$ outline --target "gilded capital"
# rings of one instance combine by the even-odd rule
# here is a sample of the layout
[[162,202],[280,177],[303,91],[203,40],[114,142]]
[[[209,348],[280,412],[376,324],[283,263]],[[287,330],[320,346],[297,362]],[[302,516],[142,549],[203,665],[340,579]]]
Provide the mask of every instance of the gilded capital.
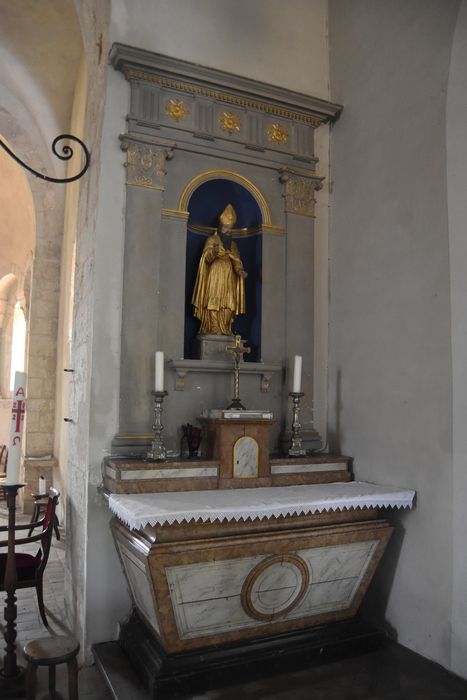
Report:
[[144,143],[130,143],[124,142],[121,148],[127,152],[127,185],[130,185],[160,190],[164,190],[164,180],[166,173],[166,161],[171,159],[173,156],[172,150],[153,145]]
[[285,211],[292,213],[314,218],[316,201],[315,192],[323,188],[322,182],[324,178],[316,175],[298,171],[288,168],[281,168],[279,179],[284,185],[284,190],[283,194],[285,202]]

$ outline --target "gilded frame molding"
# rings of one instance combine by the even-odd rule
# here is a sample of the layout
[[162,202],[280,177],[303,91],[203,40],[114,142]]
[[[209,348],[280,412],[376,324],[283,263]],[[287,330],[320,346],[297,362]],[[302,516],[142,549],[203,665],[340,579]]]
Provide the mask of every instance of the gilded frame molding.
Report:
[[250,192],[255,199],[261,211],[263,226],[269,228],[281,228],[273,226],[269,207],[265,198],[257,186],[249,179],[233,171],[220,169],[221,170],[209,170],[199,174],[190,180],[184,189],[179,200],[178,209],[182,211],[187,211],[189,200],[196,189],[205,182],[216,179],[228,179],[241,185]]

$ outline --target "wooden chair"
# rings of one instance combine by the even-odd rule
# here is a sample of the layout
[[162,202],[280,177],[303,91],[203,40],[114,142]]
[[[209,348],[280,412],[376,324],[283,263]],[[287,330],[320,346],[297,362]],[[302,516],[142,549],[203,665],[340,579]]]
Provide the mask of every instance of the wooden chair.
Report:
[[[48,627],[48,623],[45,613],[43,598],[43,574],[48,560],[54,527],[56,507],[60,493],[54,488],[50,488],[45,517],[33,524],[33,529],[41,528],[40,533],[27,537],[15,538],[15,546],[37,542],[40,547],[35,555],[15,551],[17,573],[16,589],[35,587],[40,614],[44,625]],[[0,554],[0,591],[4,591],[4,584],[7,556],[6,552]],[[31,524],[16,525],[15,532],[19,532],[31,529]],[[8,541],[3,539],[0,543],[0,548],[7,547]],[[8,526],[0,526],[0,532],[8,532]]]
[[[45,513],[47,509],[48,499],[48,494],[30,494],[34,502],[34,507],[33,512],[30,523],[30,529],[27,536],[31,536],[34,529],[36,523],[40,520],[41,516]],[[59,523],[57,515],[55,513],[54,518],[54,530],[56,538],[59,541],[60,540]]]

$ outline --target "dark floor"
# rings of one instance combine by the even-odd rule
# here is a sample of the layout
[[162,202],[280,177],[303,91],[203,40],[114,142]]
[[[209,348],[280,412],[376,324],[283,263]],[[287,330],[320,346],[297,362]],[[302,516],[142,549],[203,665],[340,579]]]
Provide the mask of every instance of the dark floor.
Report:
[[183,696],[184,700],[237,700],[241,699],[270,700],[467,700],[467,682],[457,678],[440,667],[396,644],[390,644],[385,648],[359,656],[334,662],[299,672],[269,677],[264,680],[194,695]]
[[[455,676],[420,656],[394,643],[390,643],[374,651],[297,672],[269,676],[261,680],[198,692],[181,694],[174,691],[163,696],[164,700],[450,700],[467,700],[467,682]],[[131,673],[125,670],[123,660],[115,655],[115,667],[113,697],[119,700],[149,700],[150,696],[141,687]]]

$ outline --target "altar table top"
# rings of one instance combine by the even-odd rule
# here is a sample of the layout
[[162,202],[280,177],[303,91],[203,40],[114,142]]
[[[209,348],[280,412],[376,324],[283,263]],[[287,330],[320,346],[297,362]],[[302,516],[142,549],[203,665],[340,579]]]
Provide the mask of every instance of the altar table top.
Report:
[[131,529],[139,529],[146,526],[163,525],[201,520],[203,522],[252,520],[257,519],[296,515],[306,515],[331,511],[383,507],[412,508],[415,492],[412,490],[380,485],[358,482],[317,484],[278,487],[245,488],[239,489],[132,494],[111,494],[109,498],[109,506],[114,514]]

